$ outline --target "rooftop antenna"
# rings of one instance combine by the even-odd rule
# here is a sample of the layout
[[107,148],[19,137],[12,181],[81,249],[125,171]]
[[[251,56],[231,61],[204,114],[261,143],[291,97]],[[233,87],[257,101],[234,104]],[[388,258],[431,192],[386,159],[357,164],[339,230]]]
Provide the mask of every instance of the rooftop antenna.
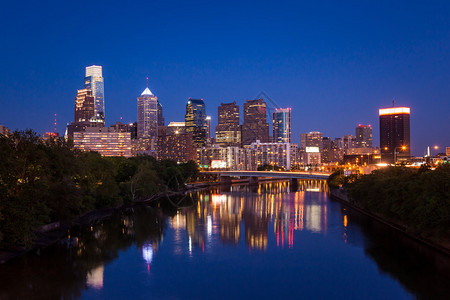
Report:
[[149,79],[147,75],[146,79],[147,83],[147,89],[148,87],[148,79]]
[[392,103],[392,107],[395,107],[395,100],[393,98]]
[[55,112],[54,117],[54,132],[56,135],[57,129],[57,115]]

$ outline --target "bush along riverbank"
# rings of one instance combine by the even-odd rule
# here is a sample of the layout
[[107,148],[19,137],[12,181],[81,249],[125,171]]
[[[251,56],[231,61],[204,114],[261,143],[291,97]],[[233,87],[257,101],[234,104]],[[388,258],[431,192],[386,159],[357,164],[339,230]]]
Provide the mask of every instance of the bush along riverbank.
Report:
[[349,203],[390,223],[394,224],[409,234],[432,242],[450,251],[450,164],[444,164],[433,170],[425,166],[417,169],[402,167],[390,167],[377,170],[368,175],[352,175],[346,177],[339,171],[331,175],[328,181],[330,188],[347,194]]
[[170,160],[158,161],[150,156],[139,156],[130,158],[118,157],[103,157],[95,152],[81,152],[74,149],[71,143],[60,139],[44,141],[35,133],[30,131],[17,131],[8,137],[0,136],[0,249],[25,249],[33,245],[36,229],[46,224],[57,222],[66,223],[93,210],[118,207],[144,201],[157,195],[183,189],[185,183],[198,178],[198,168],[194,161],[182,164]]

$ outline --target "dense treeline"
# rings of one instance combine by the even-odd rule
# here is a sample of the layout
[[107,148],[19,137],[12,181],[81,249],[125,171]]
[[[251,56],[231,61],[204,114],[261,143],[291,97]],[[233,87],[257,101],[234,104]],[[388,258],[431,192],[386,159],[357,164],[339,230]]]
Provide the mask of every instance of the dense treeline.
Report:
[[450,237],[450,164],[443,164],[434,170],[424,167],[417,169],[402,167],[390,167],[378,170],[369,175],[363,175],[357,178],[351,177],[345,179],[336,175],[330,180],[332,184],[341,183],[347,189],[350,201],[368,211],[381,215],[388,220],[404,225],[409,232],[427,237],[449,241]]
[[193,162],[178,164],[173,161],[158,161],[149,156],[139,156],[131,158],[117,157],[103,157],[95,152],[81,152],[74,150],[71,144],[61,139],[43,141],[34,131],[16,131],[9,137],[0,136],[0,248],[15,246],[28,246],[32,243],[34,230],[41,225],[57,221],[66,221],[90,210],[107,207],[114,207],[149,198],[157,193],[181,188],[187,180],[196,178],[198,174],[197,165]]

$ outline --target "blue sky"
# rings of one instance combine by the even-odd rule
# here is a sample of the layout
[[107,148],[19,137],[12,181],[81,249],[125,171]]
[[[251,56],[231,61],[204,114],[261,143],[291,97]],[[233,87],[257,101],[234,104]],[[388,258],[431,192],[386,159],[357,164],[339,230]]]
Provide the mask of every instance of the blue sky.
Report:
[[39,133],[52,130],[53,114],[58,113],[58,132],[63,133],[65,124],[72,121],[76,90],[83,87],[84,67],[93,64],[102,65],[105,81],[105,105],[107,125],[123,118],[123,122],[136,121],[136,99],[144,89],[148,74],[150,88],[163,105],[166,122],[183,120],[187,98],[203,98],[215,126],[217,118],[217,106],[222,102],[238,101],[242,109],[242,103],[264,91],[281,107],[292,107],[293,142],[298,142],[300,133],[317,130],[333,138],[352,133],[358,124],[372,124],[374,131],[374,144],[379,145],[378,108],[391,105],[392,99],[399,105],[411,106],[411,137],[413,154],[421,155],[427,145],[450,146],[449,88],[450,66],[450,1],[297,1],[293,2],[257,1],[196,2],[188,1],[18,1],[2,3],[0,14],[1,42],[0,51],[0,124],[16,129],[32,128]]

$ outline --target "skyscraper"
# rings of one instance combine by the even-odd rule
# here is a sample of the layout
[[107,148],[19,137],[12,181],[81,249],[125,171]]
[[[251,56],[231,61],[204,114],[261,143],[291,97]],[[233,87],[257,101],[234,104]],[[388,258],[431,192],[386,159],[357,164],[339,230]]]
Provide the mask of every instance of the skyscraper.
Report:
[[75,100],[74,117],[74,122],[80,122],[91,121],[95,116],[95,109],[94,98],[90,89],[82,89],[77,91],[77,95]]
[[277,143],[291,143],[291,108],[287,108],[285,109],[276,109],[273,113],[273,141]]
[[211,118],[212,117],[208,116],[206,118],[206,139],[209,140],[211,139]]
[[193,146],[196,148],[204,147],[206,143],[206,133],[207,129],[205,104],[203,99],[192,99],[190,97],[186,105],[185,123],[186,127],[186,132],[192,134]]
[[163,114],[163,109],[162,105],[159,101],[158,99],[157,103],[158,111],[158,126],[164,126],[165,124],[165,122]]
[[368,148],[372,147],[372,129],[371,125],[363,125],[359,124],[355,129],[356,139],[356,147],[359,148]]
[[392,107],[390,108],[385,108],[379,109],[380,135],[380,148],[382,161],[388,163],[394,163],[399,160],[404,161],[408,160],[410,157],[410,107]]
[[152,94],[148,87],[142,92],[141,96],[137,98],[138,110],[137,133],[138,138],[142,138],[146,139],[149,138],[156,137],[158,133],[158,101],[156,96]]
[[269,142],[269,124],[267,123],[266,104],[262,98],[254,100],[248,100],[244,105],[244,122],[242,126],[242,145],[250,145],[258,140],[262,143],[266,143]]
[[216,143],[223,147],[232,146],[241,146],[241,134],[239,122],[239,107],[235,101],[231,103],[222,103],[218,108],[218,124],[216,127]]
[[158,159],[169,159],[174,160],[178,162],[187,162],[195,159],[195,154],[192,143],[192,134],[185,132],[185,122],[170,122],[168,126],[161,126],[158,128],[157,151],[158,155]]
[[323,149],[323,133],[317,131],[313,131],[308,133],[302,133],[300,137],[300,151],[303,157],[302,160],[304,164],[308,164],[315,165],[321,163],[321,156]]
[[103,120],[103,124],[105,119],[104,98],[104,81],[102,75],[102,66],[91,65],[93,66],[86,67],[84,85],[85,89],[90,89],[94,98],[94,103],[95,117],[98,119]]
[[317,150],[321,151],[323,147],[323,133],[316,131],[311,131],[313,132],[306,133],[302,133],[300,137],[300,148],[305,149],[308,147],[315,147],[320,148]]

